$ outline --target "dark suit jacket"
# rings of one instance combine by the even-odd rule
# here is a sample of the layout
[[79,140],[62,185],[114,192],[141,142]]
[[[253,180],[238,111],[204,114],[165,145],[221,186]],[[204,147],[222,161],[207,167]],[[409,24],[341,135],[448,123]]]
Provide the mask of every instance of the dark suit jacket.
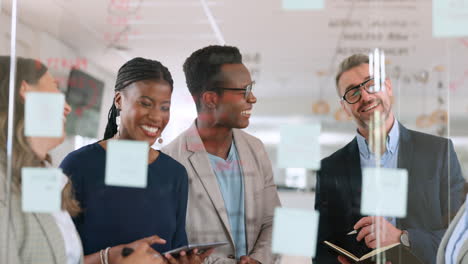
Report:
[[[396,220],[397,228],[408,231],[411,246],[409,250],[424,263],[435,263],[437,248],[446,229],[451,216],[456,213],[462,202],[462,191],[464,182],[458,160],[451,141],[447,139],[409,130],[400,124],[400,133],[398,159],[398,168],[408,169],[408,192],[407,217]],[[346,233],[353,229],[354,224],[364,216],[360,214],[361,186],[361,171],[359,150],[356,137],[350,143],[330,156],[322,160],[321,170],[318,174],[315,207],[320,213],[317,253],[315,263],[338,263],[336,258],[323,243],[324,240],[331,240],[343,244],[353,252],[361,252],[370,250],[363,243],[359,244],[352,240],[345,241]]]

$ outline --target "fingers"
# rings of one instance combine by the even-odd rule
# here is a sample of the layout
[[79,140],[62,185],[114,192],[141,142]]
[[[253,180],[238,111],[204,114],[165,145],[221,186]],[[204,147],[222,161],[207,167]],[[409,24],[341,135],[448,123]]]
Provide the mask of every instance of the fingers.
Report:
[[350,263],[346,258],[342,256],[338,256],[338,261],[342,264],[350,264]]
[[199,254],[199,256],[200,258],[203,263],[203,260],[212,254],[215,250],[216,249],[210,249],[210,250],[203,252],[205,253]]
[[239,259],[239,264],[248,264],[249,258],[248,256],[241,256],[240,261]]
[[[166,262],[159,253],[151,248],[148,243],[136,243],[135,248],[125,247],[122,250],[122,254],[123,256],[122,261],[119,262],[122,264],[163,264]],[[126,257],[125,254],[129,254]]]
[[359,220],[354,226],[354,230],[357,230],[363,227],[373,224],[373,220],[372,217],[368,216],[369,217],[364,217]]
[[178,264],[179,262],[170,254],[165,254],[165,257],[168,262],[168,263],[173,264]]
[[189,260],[186,252],[185,251],[181,251],[180,253],[180,257],[178,258],[179,262],[179,263],[184,264],[188,264],[189,262]]
[[361,229],[358,234],[356,238],[357,241],[360,241],[374,231],[374,227],[373,225],[369,225],[362,228]]
[[163,239],[156,235],[155,235],[141,239],[144,241],[150,244],[150,245],[155,244],[165,244],[166,242],[167,241]]
[[[375,249],[377,246],[377,242],[376,238],[374,234],[372,234],[367,237],[366,238],[365,242],[367,247],[373,249]],[[380,246],[382,246],[382,242],[380,240]]]

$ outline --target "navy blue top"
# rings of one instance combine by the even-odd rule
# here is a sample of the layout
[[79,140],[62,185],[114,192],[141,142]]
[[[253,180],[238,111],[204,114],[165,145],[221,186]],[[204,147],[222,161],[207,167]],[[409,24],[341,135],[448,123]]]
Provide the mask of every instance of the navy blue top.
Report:
[[167,155],[161,152],[158,158],[152,163],[148,165],[148,174],[147,189],[138,188],[106,186],[104,182],[105,175],[106,151],[97,142],[81,148],[67,155],[60,165],[66,175],[70,176],[72,180],[76,197],[84,211],[73,220],[81,238],[85,255],[97,252],[108,247],[129,243],[153,235],[157,235],[166,240],[166,244],[162,245],[154,244],[153,248],[161,253],[187,244],[187,238],[185,230],[185,224],[188,194],[188,178],[186,170],[182,165]]

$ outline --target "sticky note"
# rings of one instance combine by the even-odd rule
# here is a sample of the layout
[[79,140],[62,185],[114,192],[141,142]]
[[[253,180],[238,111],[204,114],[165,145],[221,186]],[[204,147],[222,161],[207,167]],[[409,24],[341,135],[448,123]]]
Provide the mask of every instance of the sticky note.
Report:
[[433,36],[441,38],[448,37],[464,37],[468,36],[468,0],[432,0]]
[[61,182],[63,175],[61,170],[56,168],[40,168],[24,167],[22,170],[22,210],[25,212],[50,213],[60,211],[61,207]]
[[323,9],[324,7],[324,0],[282,0],[282,5],[283,9],[288,10],[312,10]]
[[321,128],[320,124],[295,124],[293,125],[282,126],[280,129],[280,141],[277,154],[279,168],[304,168],[316,170],[320,169],[320,152],[319,137]]
[[391,217],[405,217],[407,212],[408,173],[406,169],[369,168],[363,168],[361,206],[361,214],[366,215],[375,215]]
[[128,140],[110,140],[107,144],[106,162],[105,183],[107,185],[127,187],[131,187],[146,188],[147,184],[147,176],[148,160],[149,146],[148,142]]
[[36,92],[27,92],[25,98],[25,136],[46,137],[60,137],[63,135],[64,125],[63,117],[64,113],[64,95],[60,93]]
[[273,225],[273,235],[272,249],[273,253],[295,256],[301,256],[314,257],[316,251],[317,235],[318,229],[319,215],[318,211],[289,208],[276,208]]

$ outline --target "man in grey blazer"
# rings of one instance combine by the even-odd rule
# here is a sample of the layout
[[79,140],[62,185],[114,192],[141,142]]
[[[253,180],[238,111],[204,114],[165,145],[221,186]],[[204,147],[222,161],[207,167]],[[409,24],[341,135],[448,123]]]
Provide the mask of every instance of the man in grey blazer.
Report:
[[218,248],[204,263],[239,263],[243,264],[258,263],[269,264],[273,263],[271,251],[272,224],[275,207],[280,206],[277,191],[274,182],[271,164],[262,142],[258,139],[240,130],[248,126],[253,104],[257,101],[252,92],[253,83],[249,72],[242,62],[241,54],[237,48],[228,46],[209,46],[194,52],[184,63],[184,70],[188,87],[196,103],[198,116],[190,128],[180,135],[162,150],[186,167],[189,177],[189,197],[186,228],[189,243],[203,243],[221,241],[228,241],[229,245]]
[[[464,182],[457,157],[450,140],[410,130],[401,125],[395,118],[391,109],[392,86],[389,79],[385,80],[385,90],[377,92],[372,88],[374,81],[369,72],[369,56],[357,54],[345,59],[341,64],[336,79],[337,89],[343,109],[352,117],[357,125],[357,136],[347,145],[322,161],[321,169],[318,175],[315,207],[320,213],[317,256],[317,263],[338,263],[337,257],[330,252],[323,242],[325,240],[338,242],[351,251],[364,253],[375,247],[378,235],[382,246],[400,242],[402,246],[398,254],[405,254],[397,256],[398,262],[412,264],[415,256],[422,263],[435,263],[437,248],[446,229],[450,218],[460,206],[462,199],[461,194]],[[376,225],[377,217],[360,215],[361,197],[361,169],[375,165],[375,155],[369,148],[370,118],[378,109],[382,115],[382,128],[387,134],[380,162],[381,167],[390,168],[405,168],[408,172],[408,185],[407,214],[405,218],[380,218],[383,228]],[[359,230],[358,235],[350,239],[346,234],[351,230]],[[340,258],[340,263],[346,263],[346,259]]]

